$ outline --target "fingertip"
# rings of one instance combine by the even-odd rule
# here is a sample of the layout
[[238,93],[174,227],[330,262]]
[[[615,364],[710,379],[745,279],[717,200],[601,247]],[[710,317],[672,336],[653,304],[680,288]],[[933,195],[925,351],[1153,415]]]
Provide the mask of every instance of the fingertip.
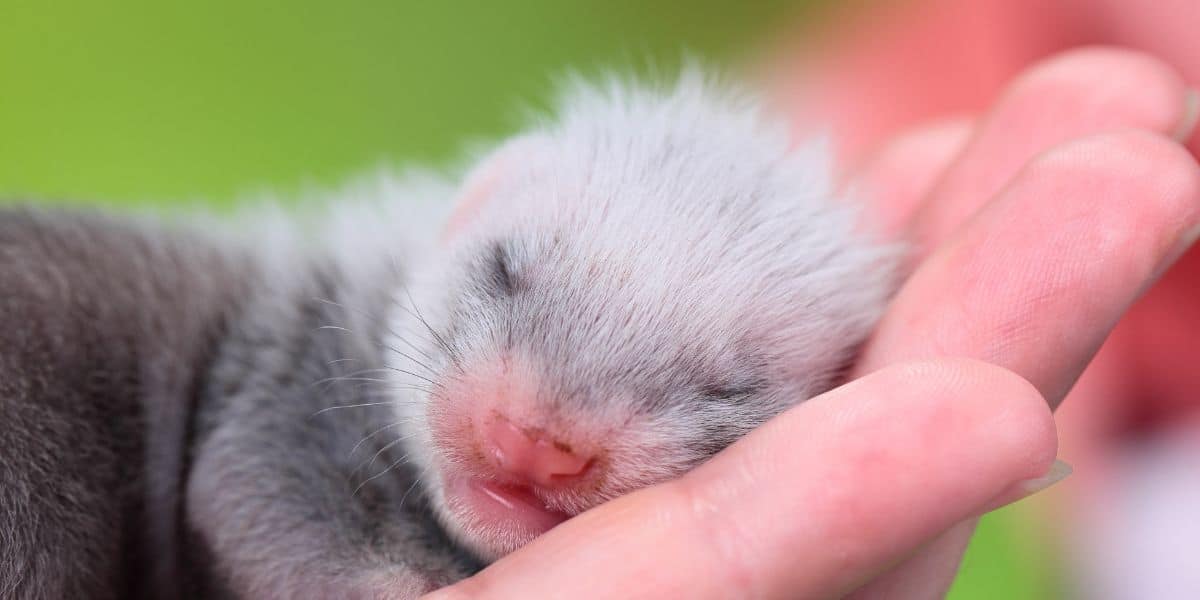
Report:
[[[1151,54],[1130,49],[1104,46],[1088,46],[1062,52],[1035,64],[1015,80],[1000,102],[1021,97],[1053,96],[1058,92],[1065,92],[1076,100],[1074,109],[1078,111],[1099,108],[1110,122],[1126,124],[1164,133],[1176,131],[1186,119],[1188,111],[1187,102],[1188,89],[1181,75],[1169,65]],[[1080,98],[1075,97],[1083,89],[1088,93]]]
[[1118,48],[1090,47],[1065,52],[1035,65],[1019,76],[980,122],[977,131],[955,166],[938,183],[929,202],[915,218],[918,236],[927,249],[940,242],[991,200],[1031,159],[1057,145],[1099,133],[1137,128],[1165,136],[1180,129],[1189,119],[1188,88],[1174,68],[1148,54]]
[[1007,369],[985,361],[965,356],[950,356],[946,357],[916,359],[888,366],[881,370],[881,374],[897,373],[902,382],[917,386],[934,386],[934,389],[921,389],[922,392],[940,391],[945,392],[959,392],[976,389],[987,389],[998,394],[1019,396],[1030,395],[1038,396],[1037,390],[1020,376]]
[[[1003,481],[1013,482],[1040,476],[1051,466],[1057,454],[1057,434],[1050,405],[1034,384],[1013,371],[986,361],[965,357],[939,357],[894,363],[843,386],[844,392],[863,397],[882,397],[886,401],[875,406],[850,406],[845,409],[852,412],[873,411],[894,419],[899,408],[912,415],[930,415],[932,423],[942,423],[930,430],[972,431],[973,448],[986,448],[989,455],[1005,460]],[[963,460],[979,460],[964,455]]]
[[[1148,286],[1190,247],[1200,233],[1200,167],[1188,150],[1163,135],[1141,130],[1123,130],[1086,137],[1056,147],[1033,160],[1026,171],[1028,178],[1050,181],[1072,179],[1091,185],[1093,202],[1107,201],[1131,205],[1129,209],[1112,212],[1119,220],[1110,224],[1111,234],[1106,242],[1118,248],[1148,248],[1152,274],[1147,281]],[[1154,242],[1138,243],[1138,238],[1153,235]]]
[[1184,111],[1180,121],[1175,129],[1172,133],[1172,139],[1183,144],[1187,144],[1193,137],[1197,129],[1197,125],[1200,125],[1200,91],[1194,88],[1191,88],[1186,91],[1184,103]]
[[991,371],[976,376],[980,386],[989,392],[973,397],[978,402],[994,402],[995,404],[986,408],[989,412],[988,426],[992,432],[991,448],[997,453],[1007,453],[1011,460],[1012,480],[1026,480],[1042,476],[1054,464],[1058,450],[1057,432],[1050,404],[1042,394],[1031,382],[1012,371],[989,364]]
[[1200,177],[1196,176],[1197,162],[1179,143],[1162,134],[1135,128],[1123,128],[1117,130],[1099,133],[1068,141],[1051,148],[1031,161],[1031,168],[1035,169],[1041,166],[1068,167],[1073,164],[1079,168],[1093,169],[1099,172],[1110,173],[1121,179],[1143,179],[1150,174],[1156,175],[1148,183],[1161,193],[1176,192],[1187,194],[1195,193]]
[[[1018,398],[1035,403],[1039,400],[1044,404],[1041,394],[1034,385],[1013,371],[990,362],[965,356],[940,356],[908,359],[888,364],[851,382],[846,386],[870,385],[885,389],[890,388],[905,394],[921,396],[986,391],[989,398],[993,395]],[[973,401],[979,396],[971,394],[966,401]]]
[[955,398],[958,410],[983,428],[979,442],[994,453],[1024,457],[1013,463],[1012,480],[1033,478],[1042,475],[1054,461],[1057,453],[1057,435],[1050,406],[1039,390],[1025,378],[1010,370],[992,363],[967,357],[948,357],[908,362],[891,367],[903,372],[902,378],[891,385],[912,387],[917,393]]

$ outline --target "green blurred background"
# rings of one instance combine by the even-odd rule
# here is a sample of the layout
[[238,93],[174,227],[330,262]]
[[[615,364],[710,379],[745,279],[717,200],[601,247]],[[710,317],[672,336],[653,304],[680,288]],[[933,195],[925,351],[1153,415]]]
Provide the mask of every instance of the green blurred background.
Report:
[[[0,197],[145,208],[180,203],[227,207],[239,196],[270,188],[285,195],[311,183],[332,184],[380,164],[442,164],[457,157],[471,141],[499,137],[520,125],[523,109],[544,106],[556,80],[569,71],[587,73],[606,68],[667,71],[686,54],[732,68],[748,64],[772,40],[797,31],[796,24],[821,17],[820,2],[677,0],[650,2],[617,0],[474,2],[292,1],[282,2],[42,1],[0,0]],[[1044,542],[1019,507],[985,517],[950,596],[957,599],[1058,597]]]

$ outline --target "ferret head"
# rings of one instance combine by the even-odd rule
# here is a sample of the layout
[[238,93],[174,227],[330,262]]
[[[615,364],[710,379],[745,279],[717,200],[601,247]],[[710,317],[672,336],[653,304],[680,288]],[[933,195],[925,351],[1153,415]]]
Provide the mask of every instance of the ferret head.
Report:
[[752,103],[688,77],[672,92],[584,87],[568,97],[561,118],[500,147],[468,179],[435,258],[420,266],[408,288],[398,293],[394,314],[391,365],[406,401],[400,403],[412,453],[439,519],[463,545],[487,561],[516,549],[568,517],[626,492],[679,476],[781,411],[830,387],[872,327],[891,289],[889,250],[868,240],[856,227],[856,211],[832,196],[825,148],[791,145],[785,125],[765,121]]

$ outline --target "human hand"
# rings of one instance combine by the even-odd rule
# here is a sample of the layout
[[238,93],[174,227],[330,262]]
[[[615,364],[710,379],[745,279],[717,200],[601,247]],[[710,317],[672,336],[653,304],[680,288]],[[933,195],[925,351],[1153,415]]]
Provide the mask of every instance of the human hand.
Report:
[[[914,356],[956,354],[980,358],[1008,368],[1029,379],[1056,407],[1121,315],[1194,242],[1200,209],[1200,169],[1179,143],[1194,120],[1187,89],[1174,71],[1146,55],[1114,50],[1092,49],[1067,53],[1032,68],[1017,79],[984,116],[925,128],[900,138],[865,162],[860,179],[886,230],[909,232],[924,259],[882,324],[863,361],[872,365],[893,327],[902,340],[914,331],[924,332]],[[949,587],[973,527],[964,524],[859,592],[862,597],[939,597]]]
[[[865,10],[838,12],[818,30],[794,38],[768,61],[775,90],[800,123],[812,120],[832,126],[842,143],[839,150],[846,164],[858,164],[882,141],[933,119],[981,114],[1008,81],[1031,64],[1057,52],[1089,44],[1109,44],[1147,53],[1142,72],[1154,71],[1176,91],[1178,79],[1193,85],[1200,83],[1200,38],[1193,30],[1200,8],[1194,0],[1162,0],[1147,4],[1117,0],[916,0],[899,4],[875,3]],[[1195,369],[1192,349],[1200,331],[1200,304],[1194,301],[1200,276],[1200,252],[1192,252],[1181,259],[1121,321],[1072,394],[1073,399],[1057,415],[1066,455],[1081,468],[1087,480],[1105,473],[1114,451],[1130,436],[1186,421],[1200,423],[1200,370]],[[1148,90],[1135,88],[1142,80],[1113,78],[1095,93],[1149,98]],[[1194,155],[1200,156],[1200,134],[1184,141]],[[1097,110],[1112,103],[1099,96],[1083,105]],[[947,145],[930,137],[922,144]],[[1058,118],[1053,109],[1046,118]]]
[[[679,481],[637,492],[577,517],[470,579],[434,594],[434,598],[569,595],[573,597],[804,597],[887,592],[902,597],[927,597],[945,592],[971,528],[951,525],[1018,496],[1024,481],[1046,474],[1055,450],[1053,427],[1040,397],[993,367],[950,359],[899,367],[886,365],[921,357],[967,355],[1003,365],[1028,378],[1053,405],[1061,399],[1122,312],[1187,246],[1200,219],[1200,177],[1187,154],[1167,137],[1184,115],[1182,86],[1127,55],[1102,52],[1066,57],[1020,79],[978,126],[965,122],[919,131],[887,145],[857,173],[855,186],[878,215],[877,226],[893,233],[922,231],[917,265],[857,366],[860,379],[789,411]],[[1141,94],[1092,102],[1095,81],[1073,79],[1080,71],[1133,77]],[[965,189],[946,188],[944,182],[958,180]]]
[[[1069,81],[1069,73],[1062,76],[1065,88],[1092,86],[1082,110],[1141,110],[1145,119],[1178,117],[1180,82],[1200,83],[1200,39],[1193,32],[1199,6],[1192,0],[1166,0],[1149,4],[1105,0],[919,0],[896,5],[878,3],[866,12],[838,14],[815,43],[790,44],[777,54],[773,71],[776,90],[800,121],[831,123],[843,141],[840,157],[848,164],[859,164],[881,140],[928,120],[956,116],[955,122],[908,137],[909,159],[892,158],[890,169],[911,170],[924,154],[956,153],[970,126],[1008,79],[1042,57],[1086,44],[1109,44],[1142,51],[1149,55],[1126,54],[1128,64],[1107,75],[1103,60],[1093,64],[1099,71],[1077,74],[1090,80]],[[1137,544],[1128,532],[1134,516],[1111,508],[1096,514],[1078,510],[1078,500],[1109,498],[1130,479],[1128,445],[1149,439],[1191,437],[1200,431],[1200,372],[1194,366],[1195,341],[1200,334],[1200,251],[1187,252],[1121,319],[1056,416],[1062,441],[1060,453],[1079,468],[1079,475],[1052,495],[1053,503],[1039,503],[1049,526],[1064,529],[1067,539],[1094,546],[1096,529],[1105,522],[1130,539],[1105,541],[1109,545]],[[967,168],[956,182],[937,183],[939,194],[970,193],[976,177]],[[1169,131],[1196,155],[1200,155],[1200,135],[1186,136],[1186,117]],[[1062,108],[1046,110],[1045,120],[1058,119],[1070,105],[1059,103]],[[892,193],[902,202],[924,201],[918,193]],[[912,185],[916,178],[893,178],[884,185]],[[1130,572],[1129,557],[1110,559]],[[1156,543],[1176,544],[1188,534],[1177,530],[1175,539]],[[905,216],[907,205],[887,209]],[[1147,564],[1163,564],[1161,558],[1146,557]],[[1197,107],[1195,95],[1189,108],[1194,119]],[[1111,125],[1124,122],[1114,111]],[[1113,97],[1126,100],[1113,107]]]

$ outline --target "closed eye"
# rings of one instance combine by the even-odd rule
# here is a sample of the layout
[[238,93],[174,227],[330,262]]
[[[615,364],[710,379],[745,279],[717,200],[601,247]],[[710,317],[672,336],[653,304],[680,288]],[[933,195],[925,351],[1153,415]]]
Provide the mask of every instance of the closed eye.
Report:
[[487,256],[485,276],[491,289],[498,295],[510,296],[516,293],[518,289],[518,280],[512,269],[511,261],[507,247],[503,242],[497,241],[490,246]]
[[747,383],[729,384],[712,383],[702,386],[700,390],[701,395],[709,399],[729,402],[742,400],[755,394],[761,391],[763,384],[759,382],[745,382]]

